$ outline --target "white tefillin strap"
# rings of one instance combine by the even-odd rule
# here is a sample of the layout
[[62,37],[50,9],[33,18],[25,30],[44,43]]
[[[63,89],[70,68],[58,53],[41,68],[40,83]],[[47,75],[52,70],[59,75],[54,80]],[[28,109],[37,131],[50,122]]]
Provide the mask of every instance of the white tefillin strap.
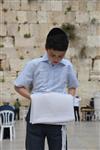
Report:
[[66,150],[66,125],[62,125],[62,150]]

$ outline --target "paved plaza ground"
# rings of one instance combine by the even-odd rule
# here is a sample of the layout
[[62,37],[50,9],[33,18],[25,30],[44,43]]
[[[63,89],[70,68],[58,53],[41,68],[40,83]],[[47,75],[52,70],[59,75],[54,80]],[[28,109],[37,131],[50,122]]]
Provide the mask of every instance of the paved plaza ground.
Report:
[[[79,122],[74,122],[68,123],[67,127],[67,131],[68,141],[68,150],[100,150],[100,121],[91,121],[93,122],[87,121],[83,121]],[[19,120],[21,121],[16,121],[15,127],[16,133],[16,138],[12,141],[11,142],[8,138],[7,140],[0,141],[0,150],[25,150],[25,145],[24,147],[25,139],[25,128],[26,124],[24,120]],[[48,150],[47,142],[44,143],[46,143],[45,148],[45,150]]]

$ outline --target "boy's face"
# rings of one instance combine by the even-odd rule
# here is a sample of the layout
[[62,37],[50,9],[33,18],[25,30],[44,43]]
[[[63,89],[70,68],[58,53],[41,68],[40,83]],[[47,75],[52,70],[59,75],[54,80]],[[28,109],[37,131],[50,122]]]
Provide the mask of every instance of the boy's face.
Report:
[[51,49],[47,49],[46,52],[47,50],[48,57],[52,64],[57,64],[62,60],[65,55],[66,51],[59,51]]

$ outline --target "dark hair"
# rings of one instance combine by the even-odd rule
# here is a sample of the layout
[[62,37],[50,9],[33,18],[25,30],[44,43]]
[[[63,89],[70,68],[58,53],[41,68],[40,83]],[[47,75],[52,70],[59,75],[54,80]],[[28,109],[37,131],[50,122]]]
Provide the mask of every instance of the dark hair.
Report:
[[76,98],[79,98],[79,96],[76,96]]
[[68,47],[69,42],[67,34],[61,29],[59,28],[54,28],[52,29],[51,29],[47,36],[45,47],[47,49],[51,49],[61,51],[66,51]]

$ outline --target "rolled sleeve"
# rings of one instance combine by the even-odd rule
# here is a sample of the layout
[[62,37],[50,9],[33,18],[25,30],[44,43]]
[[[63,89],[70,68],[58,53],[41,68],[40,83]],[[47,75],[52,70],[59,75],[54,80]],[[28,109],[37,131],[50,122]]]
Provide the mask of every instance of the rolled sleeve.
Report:
[[19,75],[15,81],[14,84],[15,86],[20,87],[25,86],[23,87],[29,88],[31,85],[33,81],[33,76],[34,78],[33,71],[34,69],[33,64],[32,66],[30,62],[28,63],[27,64],[23,70]]

